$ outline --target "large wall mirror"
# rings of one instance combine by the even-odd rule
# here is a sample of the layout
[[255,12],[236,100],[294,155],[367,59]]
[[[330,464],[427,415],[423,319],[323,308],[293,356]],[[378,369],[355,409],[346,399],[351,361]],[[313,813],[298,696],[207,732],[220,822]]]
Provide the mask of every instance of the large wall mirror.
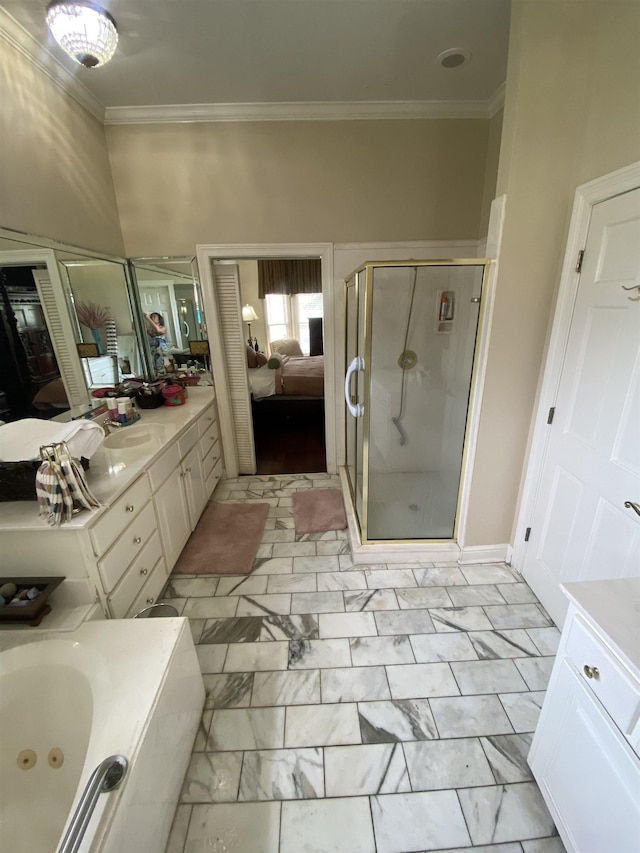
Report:
[[78,415],[92,404],[92,390],[135,376],[151,377],[153,373],[144,341],[144,323],[127,261],[28,235],[0,230],[0,420],[7,421],[29,417],[50,418],[68,411]]
[[208,355],[193,351],[203,349],[193,344],[207,340],[207,330],[203,312],[200,283],[195,256],[165,258],[135,258],[130,261],[134,281],[143,315],[145,330],[145,346],[156,377],[182,367],[209,369]]

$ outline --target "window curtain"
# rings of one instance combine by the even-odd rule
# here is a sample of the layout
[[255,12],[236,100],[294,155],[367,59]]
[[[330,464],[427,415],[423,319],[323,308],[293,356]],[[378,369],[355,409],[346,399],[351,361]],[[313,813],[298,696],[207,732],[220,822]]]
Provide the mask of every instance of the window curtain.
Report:
[[321,259],[292,259],[258,260],[258,294],[260,299],[264,299],[266,295],[277,294],[295,295],[302,293],[322,293],[321,267]]

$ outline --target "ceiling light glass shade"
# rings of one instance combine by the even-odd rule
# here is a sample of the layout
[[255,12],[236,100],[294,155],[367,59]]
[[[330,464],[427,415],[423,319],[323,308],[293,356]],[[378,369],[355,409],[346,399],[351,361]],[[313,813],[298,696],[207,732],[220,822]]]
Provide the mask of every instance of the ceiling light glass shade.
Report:
[[258,319],[258,317],[254,309],[251,305],[247,304],[242,309],[242,317],[243,321],[249,323]]
[[107,12],[94,4],[81,2],[59,2],[55,0],[48,6],[46,18],[52,35],[69,56],[86,67],[91,68],[101,66],[110,60],[114,54],[118,43],[118,34],[114,20]]

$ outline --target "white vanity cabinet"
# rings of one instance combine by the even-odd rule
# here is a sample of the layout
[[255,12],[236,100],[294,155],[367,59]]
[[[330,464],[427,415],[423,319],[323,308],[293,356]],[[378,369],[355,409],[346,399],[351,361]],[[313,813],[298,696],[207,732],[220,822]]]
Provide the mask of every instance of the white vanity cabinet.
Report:
[[591,582],[567,584],[572,600],[542,711],[529,754],[529,763],[567,850],[583,853],[633,853],[640,849],[640,680],[637,659],[640,654],[640,581],[627,579],[620,581]]

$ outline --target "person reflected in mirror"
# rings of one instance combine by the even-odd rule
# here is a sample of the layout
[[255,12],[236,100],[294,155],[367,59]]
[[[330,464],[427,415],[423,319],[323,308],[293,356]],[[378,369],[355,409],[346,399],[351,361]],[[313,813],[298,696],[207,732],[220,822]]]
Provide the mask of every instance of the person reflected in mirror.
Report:
[[164,354],[168,352],[168,345],[166,337],[167,330],[162,315],[156,311],[149,314],[144,314],[147,332],[150,339],[151,352],[156,373],[165,373],[165,365]]

